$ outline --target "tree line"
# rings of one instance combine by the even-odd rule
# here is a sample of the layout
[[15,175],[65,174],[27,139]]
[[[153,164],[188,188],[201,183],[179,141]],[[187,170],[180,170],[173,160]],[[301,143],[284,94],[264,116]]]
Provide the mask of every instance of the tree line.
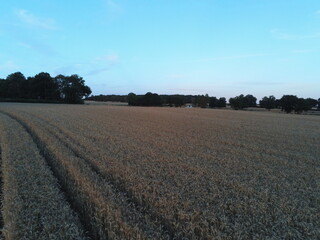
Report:
[[191,104],[195,106],[202,107],[226,107],[226,99],[222,97],[223,98],[210,97],[207,95],[182,95],[178,94],[172,95],[159,95],[154,93],[149,92],[144,95],[137,95],[133,93],[129,93],[128,95],[101,95],[91,96],[86,98],[87,100],[100,101],[128,102],[128,105],[133,106],[161,106],[180,107],[186,104]]
[[281,99],[277,99],[272,95],[268,97],[263,97],[260,101],[260,106],[269,110],[276,108],[280,108],[287,113],[290,113],[294,111],[296,113],[302,113],[300,112],[311,110],[312,108],[316,108],[320,109],[320,97],[318,100],[311,98],[298,98],[297,96],[293,95],[283,95]]
[[70,76],[58,75],[55,77],[51,77],[49,73],[42,72],[32,77],[26,77],[20,72],[16,72],[8,75],[6,79],[0,79],[0,101],[11,101],[34,102],[48,102],[79,103],[83,103],[83,98],[89,96],[91,93],[91,89],[85,85],[85,82],[83,78],[75,74]]
[[[129,93],[128,95],[103,95],[91,96],[87,98],[88,100],[101,101],[109,101],[128,102],[128,105],[133,106],[161,106],[180,107],[186,104],[203,108],[223,108],[227,106],[227,102],[225,97],[210,97],[208,94],[204,95],[160,95],[149,92],[144,95],[137,95],[133,93]],[[294,95],[283,95],[280,99],[276,99],[273,95],[263,97],[257,105],[257,98],[250,94],[246,95],[241,94],[241,95],[235,97],[229,98],[229,103],[230,107],[237,110],[252,107],[261,107],[269,110],[274,109],[280,109],[288,113],[292,112],[299,113],[310,110],[317,107],[320,109],[320,97],[318,100],[310,98],[300,98]]]
[[[222,97],[210,97],[208,94],[204,95],[182,95],[178,94],[172,95],[161,95],[149,92],[143,95],[137,95],[133,93],[126,95],[104,95],[90,96],[91,90],[85,83],[83,78],[75,74],[70,76],[58,75],[52,78],[49,73],[42,72],[32,77],[26,77],[20,72],[16,72],[7,76],[6,80],[0,78],[0,101],[46,102],[69,103],[83,103],[84,96],[87,100],[104,101],[128,102],[129,106],[171,106],[180,107],[186,104],[203,108],[223,108],[227,106],[226,98]],[[259,107],[268,109],[268,110],[276,108],[280,109],[288,113],[292,112],[299,113],[318,107],[320,110],[320,97],[318,100],[311,98],[300,98],[294,95],[284,95],[278,100],[273,95],[263,97],[259,102]],[[229,104],[232,109],[242,109],[252,107],[257,107],[257,98],[250,94],[246,95],[240,95],[229,99]]]

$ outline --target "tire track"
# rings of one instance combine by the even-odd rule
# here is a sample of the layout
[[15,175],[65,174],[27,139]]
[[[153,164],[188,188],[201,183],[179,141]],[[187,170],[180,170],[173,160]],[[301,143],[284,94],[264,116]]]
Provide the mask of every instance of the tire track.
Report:
[[0,146],[0,240],[3,239],[4,239],[3,232],[4,223],[3,218],[2,212],[3,206],[3,176],[2,159],[2,154],[1,143]]
[[[141,204],[134,198],[132,193],[128,192],[120,182],[112,176],[108,176],[95,164],[89,158],[85,156],[74,147],[74,139],[62,132],[59,128],[37,116],[27,113],[27,115],[31,115],[31,118],[36,118],[49,127],[44,129],[46,131],[57,139],[71,151],[74,156],[83,160],[88,165],[92,172],[96,173],[100,177],[104,179],[104,180],[115,194],[122,197],[118,200],[126,207],[122,207],[122,213],[126,213],[123,216],[128,223],[133,225],[138,225],[148,238],[153,239],[179,239],[179,237],[175,236],[175,231],[173,227],[169,225],[166,221],[159,216],[152,213],[143,205]],[[80,217],[81,223],[84,225],[89,237],[97,239],[97,236],[94,232],[94,226],[90,225],[85,217],[81,213],[83,209],[71,198],[69,197],[68,188],[60,179],[59,175],[53,166],[52,162],[55,161],[54,156],[46,146],[46,145],[24,121],[22,117],[6,112],[4,113],[22,125],[32,138],[37,145],[42,155],[43,155],[55,176],[57,178],[62,189],[74,211],[77,212]],[[59,132],[62,136],[60,136],[55,132]]]
[[157,231],[161,239],[191,239],[192,236],[184,231],[183,226],[172,222],[162,215],[157,214],[156,210],[144,198],[139,196],[131,189],[127,190],[126,184],[123,180],[112,175],[101,169],[99,164],[92,159],[98,158],[100,157],[92,152],[89,153],[94,157],[87,157],[86,153],[81,149],[86,149],[87,146],[78,141],[68,134],[68,130],[65,130],[45,119],[35,114],[24,112],[27,115],[31,116],[31,119],[39,121],[39,125],[50,126],[44,128],[51,134],[66,146],[77,157],[83,159],[95,174],[104,179],[111,188],[113,192],[122,197],[124,205],[127,206],[121,213],[128,212],[125,217],[129,222],[132,221],[132,216],[140,220],[131,223],[136,224],[152,239],[156,236],[148,234]]
[[[86,235],[87,239],[93,238],[92,230],[85,220],[81,218],[81,216],[79,213],[79,208],[72,200],[67,190],[65,185],[59,176],[55,168],[52,166],[53,156],[46,147],[45,145],[37,135],[21,120],[13,115],[3,111],[0,111],[3,114],[14,120],[20,124],[24,130],[28,133],[37,147],[41,156],[45,159],[48,168],[49,168],[57,182],[60,189],[59,189],[62,194],[74,213],[78,216],[81,224]],[[1,159],[1,147],[0,149],[0,161]],[[1,179],[1,190],[2,188],[2,178]],[[1,200],[2,198],[2,190],[1,192]],[[0,177],[2,177],[2,172],[1,170],[1,174]],[[2,220],[1,223],[3,224]]]

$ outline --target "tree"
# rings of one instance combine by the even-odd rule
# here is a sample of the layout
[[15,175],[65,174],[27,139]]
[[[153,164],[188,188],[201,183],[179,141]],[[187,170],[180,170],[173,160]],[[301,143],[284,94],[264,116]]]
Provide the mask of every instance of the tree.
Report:
[[173,96],[169,99],[171,100],[171,104],[172,104],[176,107],[181,107],[184,103],[183,98],[179,96]]
[[135,94],[131,92],[131,93],[128,94],[128,99],[127,97],[128,101],[128,105],[131,106],[136,106],[137,104],[137,98],[136,94]]
[[210,108],[214,108],[218,106],[217,105],[218,99],[215,97],[210,97],[209,100],[209,106]]
[[297,100],[295,105],[294,108],[295,113],[299,113],[299,114],[303,112],[303,111],[307,111],[311,109],[312,108],[309,104],[307,100],[302,98],[298,98],[298,100]]
[[212,108],[219,108],[226,107],[226,99],[224,97],[220,97],[218,100],[216,97],[210,97],[209,100],[209,107]]
[[79,76],[75,74],[70,76],[58,75],[55,79],[58,86],[59,91],[60,95],[60,98],[62,98],[64,102],[69,103],[83,103],[83,97],[87,97],[91,94],[91,90],[87,85],[86,87],[85,82],[82,77]]
[[234,109],[239,110],[237,109],[242,109],[246,107],[247,107],[245,98],[243,94],[240,95],[229,99],[230,106]]
[[204,95],[200,95],[196,98],[196,102],[198,106],[198,107],[205,108],[208,106],[210,100],[208,94]]
[[23,84],[26,80],[25,76],[20,72],[16,72],[7,76],[5,85],[6,89],[5,97],[10,98],[22,98],[24,94]]
[[248,107],[256,107],[256,104],[257,98],[252,95],[249,94],[244,97],[245,101],[245,106]]
[[297,97],[298,96],[290,95],[283,95],[281,99],[280,100],[281,109],[287,113],[291,113],[295,108],[299,100]]
[[160,106],[162,105],[160,96],[158,94],[149,92],[147,93],[146,93],[142,99],[142,105],[145,106]]
[[229,99],[229,102],[232,108],[237,109],[241,109],[249,107],[255,107],[256,105],[256,100],[257,100],[254,96],[249,94],[245,96],[242,94],[240,95]]
[[49,73],[43,72],[42,72],[32,77],[34,78],[28,78],[28,81],[30,81],[30,97],[33,99],[51,100],[55,100],[59,99],[59,94],[60,96],[58,85],[55,79],[51,77]]
[[260,107],[268,109],[270,112],[270,109],[276,108],[276,98],[272,95],[268,97],[267,96],[263,97],[262,100],[259,101]]
[[7,92],[7,81],[4,79],[0,79],[0,98],[6,98]]
[[317,107],[318,103],[319,102],[315,99],[311,98],[307,98],[306,100],[305,98],[306,103],[308,106],[308,110],[310,110],[314,107]]
[[222,97],[220,97],[217,102],[218,103],[216,103],[218,108],[221,108],[226,107],[226,98]]
[[137,96],[137,95],[133,93],[129,93],[128,96],[128,105],[133,106],[161,106],[162,104],[161,98],[158,94],[149,92],[142,96],[141,95]]
[[56,76],[55,78],[51,77],[49,73],[42,72],[32,77],[25,78],[21,72],[17,72],[12,74],[8,75],[6,79],[0,79],[0,98],[11,98],[16,100],[24,98],[25,99],[42,100],[49,101],[49,102],[62,100],[69,103],[81,103],[83,102],[82,98],[87,96],[91,94],[91,89],[84,84],[84,80],[77,75],[68,76],[60,75]]
[[296,113],[300,113],[304,111],[308,111],[312,109],[312,108],[317,106],[318,101],[316,99],[308,98],[307,99],[299,98],[295,106],[295,109],[294,109]]

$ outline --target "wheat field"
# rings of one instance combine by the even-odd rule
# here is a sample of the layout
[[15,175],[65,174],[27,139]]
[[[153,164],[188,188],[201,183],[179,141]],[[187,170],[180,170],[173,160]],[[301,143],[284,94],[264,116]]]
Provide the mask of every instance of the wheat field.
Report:
[[134,107],[101,105],[60,105],[36,104],[0,103],[0,137],[2,224],[2,236],[6,239],[318,239],[320,234],[320,118],[316,116],[307,116],[266,112],[201,109]]

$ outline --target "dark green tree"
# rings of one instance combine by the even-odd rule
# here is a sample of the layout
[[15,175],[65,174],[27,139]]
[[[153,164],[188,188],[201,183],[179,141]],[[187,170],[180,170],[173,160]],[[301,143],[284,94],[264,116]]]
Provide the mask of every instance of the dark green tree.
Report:
[[20,72],[16,72],[7,76],[6,80],[6,84],[4,84],[4,85],[6,89],[5,97],[8,98],[21,98],[25,95],[23,87],[23,85],[26,80],[25,76]]
[[83,98],[88,96],[91,94],[91,90],[87,85],[86,87],[85,82],[82,77],[79,76],[75,74],[70,76],[58,75],[55,79],[59,89],[60,97],[64,102],[69,103],[83,103]]
[[303,111],[307,111],[311,109],[312,108],[309,104],[307,100],[303,98],[298,98],[298,99],[294,107],[294,109],[295,113],[299,113],[299,114],[303,112]]
[[209,100],[209,106],[210,108],[214,108],[218,107],[218,99],[215,97],[210,97]]
[[221,108],[226,107],[226,98],[222,97],[221,97],[217,100],[217,104],[216,102],[218,108]]
[[7,90],[7,81],[4,79],[0,79],[0,98],[6,98]]
[[308,106],[308,110],[310,110],[315,107],[317,107],[318,104],[318,100],[311,98],[307,98],[306,100],[305,98],[306,103]]
[[239,110],[237,109],[242,109],[246,107],[247,107],[245,98],[243,94],[240,95],[229,99],[230,106],[234,109]]
[[137,95],[131,92],[132,93],[129,93],[127,98],[128,102],[128,105],[131,106],[136,106],[137,104]]
[[181,107],[184,103],[183,98],[180,96],[172,96],[171,99],[171,104],[172,104],[176,107]]
[[142,105],[145,106],[160,106],[162,105],[161,98],[158,94],[149,92],[145,94],[142,99]]
[[249,94],[245,96],[242,94],[233,98],[230,98],[229,101],[230,104],[233,109],[241,109],[251,107],[256,107],[256,100],[257,100],[254,96]]
[[280,104],[282,111],[285,111],[286,113],[290,113],[294,110],[295,110],[296,105],[297,105],[299,100],[297,96],[291,95],[283,95],[281,99],[280,100]]
[[248,107],[256,107],[256,104],[257,98],[252,95],[249,94],[244,97],[245,101],[245,106]]
[[32,99],[51,100],[55,100],[59,99],[59,94],[60,96],[58,85],[54,78],[51,77],[49,73],[43,72],[42,72],[32,77],[34,78],[28,78],[28,81],[30,81],[30,94]]
[[197,106],[203,108],[207,108],[208,105],[210,101],[210,99],[208,95],[208,94],[204,95],[201,95],[197,96],[196,101]]
[[263,97],[259,102],[260,107],[265,108],[269,110],[277,107],[276,102],[276,98],[272,95],[268,97],[267,96]]
[[209,107],[212,108],[221,108],[226,107],[226,98],[222,97],[221,96],[218,100],[216,97],[210,97],[209,100]]

